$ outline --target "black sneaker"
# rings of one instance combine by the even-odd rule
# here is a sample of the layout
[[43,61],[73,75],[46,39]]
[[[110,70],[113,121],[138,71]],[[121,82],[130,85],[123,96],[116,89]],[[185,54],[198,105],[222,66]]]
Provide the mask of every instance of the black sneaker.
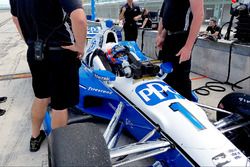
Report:
[[0,97],[0,103],[6,102],[7,98],[8,97]]
[[39,136],[35,138],[31,137],[30,142],[30,152],[35,152],[39,150],[41,145],[43,141],[46,137],[46,135],[44,131],[45,130],[40,130],[40,132]]
[[0,109],[0,116],[4,115],[5,114],[6,110],[2,109]]

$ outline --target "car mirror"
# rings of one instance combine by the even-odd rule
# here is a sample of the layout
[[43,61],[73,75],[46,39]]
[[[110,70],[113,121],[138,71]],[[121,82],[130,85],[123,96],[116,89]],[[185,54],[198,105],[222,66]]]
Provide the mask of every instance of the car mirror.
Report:
[[115,74],[112,73],[112,72],[105,70],[94,70],[93,73],[95,77],[96,78],[103,81],[115,81],[116,77]]
[[114,24],[114,22],[113,21],[109,19],[110,20],[106,20],[105,23],[106,27],[108,28],[112,28]]

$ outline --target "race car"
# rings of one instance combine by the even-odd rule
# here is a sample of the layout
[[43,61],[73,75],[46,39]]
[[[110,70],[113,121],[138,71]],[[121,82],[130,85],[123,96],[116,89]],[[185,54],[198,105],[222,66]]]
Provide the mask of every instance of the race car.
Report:
[[[234,132],[239,129],[244,129],[244,135],[249,131],[249,107],[245,110],[237,110],[232,113],[222,109],[210,107],[202,104],[197,103],[197,99],[194,95],[193,101],[187,100],[162,80],[167,74],[172,71],[172,67],[170,63],[163,63],[151,59],[143,54],[138,47],[135,42],[119,41],[115,32],[108,28],[104,29],[89,41],[82,63],[79,73],[80,79],[79,86],[80,92],[79,103],[71,110],[74,110],[74,118],[69,119],[69,125],[65,127],[51,130],[50,121],[50,112],[47,113],[44,123],[45,130],[49,135],[49,142],[48,152],[49,166],[117,166],[126,165],[132,162],[150,157],[155,157],[155,162],[152,166],[244,166],[250,166],[249,155],[244,148],[240,149],[230,141],[234,137],[228,138],[223,134]],[[220,121],[213,123],[210,122],[205,112],[201,107],[212,109],[225,114],[220,115]],[[118,146],[117,144],[121,135],[125,130],[136,139],[136,143]],[[98,122],[100,119],[109,121],[107,127],[103,135],[93,123]],[[219,106],[226,109],[228,105],[222,100]],[[249,142],[249,134],[242,141]]]

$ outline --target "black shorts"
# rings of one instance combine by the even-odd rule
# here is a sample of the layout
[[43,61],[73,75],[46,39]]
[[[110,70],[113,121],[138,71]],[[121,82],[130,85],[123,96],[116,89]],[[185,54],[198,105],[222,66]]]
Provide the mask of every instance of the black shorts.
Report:
[[56,110],[62,110],[75,105],[79,102],[79,75],[78,73],[80,65],[80,61],[77,57],[77,53],[68,50],[52,51],[47,51],[44,53],[45,57],[43,61],[36,61],[34,58],[34,49],[30,46],[27,53],[27,58],[30,69],[32,76],[32,83],[35,96],[40,99],[47,98],[51,97],[51,107]]

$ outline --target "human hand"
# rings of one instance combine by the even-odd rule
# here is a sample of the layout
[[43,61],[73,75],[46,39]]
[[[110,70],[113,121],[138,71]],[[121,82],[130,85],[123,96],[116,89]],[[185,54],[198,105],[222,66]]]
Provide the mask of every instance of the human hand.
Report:
[[138,21],[141,17],[141,15],[138,15],[133,18],[134,21]]
[[156,45],[159,50],[162,50],[164,41],[165,40],[161,35],[157,35],[156,40]]
[[208,33],[205,31],[201,31],[203,32],[199,32],[199,36],[204,37],[208,36]]
[[74,44],[73,45],[63,46],[61,46],[62,48],[70,50],[74,52],[77,52],[78,54],[77,58],[81,59],[84,53],[84,47],[79,47],[78,45]]
[[193,50],[185,46],[176,54],[176,56],[180,56],[179,64],[180,64],[185,61],[189,60],[191,56],[191,51]]

